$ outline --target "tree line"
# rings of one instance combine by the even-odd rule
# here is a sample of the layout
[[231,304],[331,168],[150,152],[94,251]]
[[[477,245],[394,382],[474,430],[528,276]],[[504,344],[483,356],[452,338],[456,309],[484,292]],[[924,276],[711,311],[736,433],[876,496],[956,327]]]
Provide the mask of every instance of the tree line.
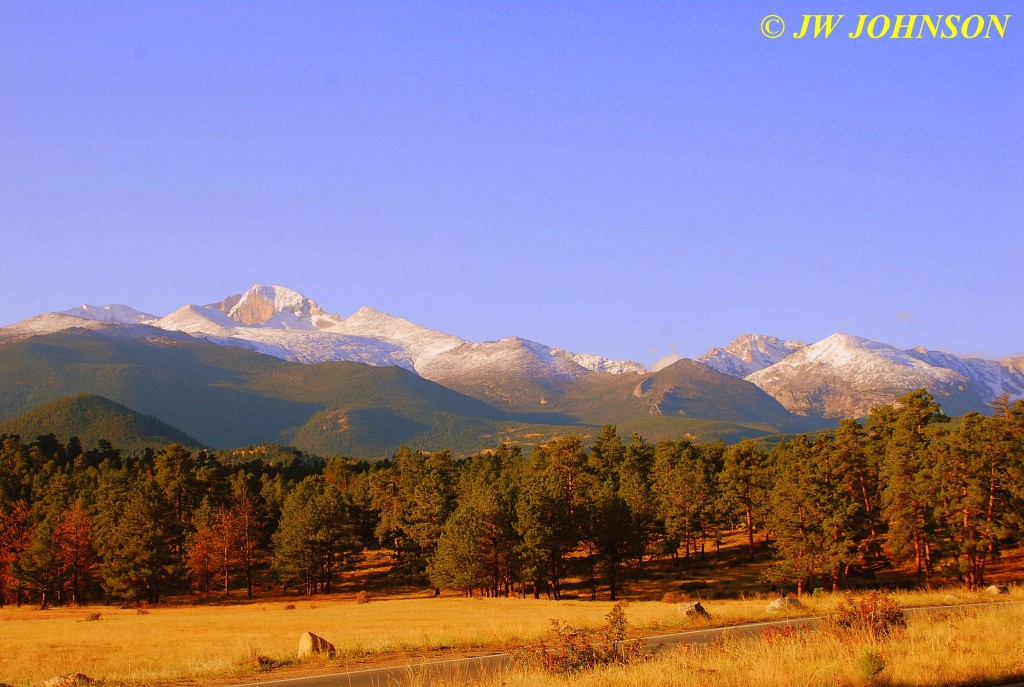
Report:
[[1018,543],[1024,522],[1024,401],[999,400],[992,415],[968,414],[951,426],[935,399],[922,389],[876,409],[863,421],[843,420],[835,430],[775,443],[701,443],[690,437],[649,443],[637,434],[625,439],[609,424],[589,442],[570,435],[524,451],[512,444],[458,459],[449,451],[424,452],[403,448],[388,459],[370,463],[277,450],[273,460],[240,452],[191,451],[177,444],[128,456],[104,441],[86,451],[74,437],[65,446],[51,434],[26,443],[16,436],[0,436],[0,603],[158,602],[167,594],[252,594],[269,586],[306,594],[334,592],[363,550],[389,550],[397,573],[435,588],[496,596],[527,595],[562,598],[569,578],[616,599],[626,578],[639,575],[658,558],[679,564],[717,552],[727,532],[742,532],[750,561],[768,544],[766,581],[802,592],[820,584],[838,590],[869,571],[908,563],[924,584],[949,574],[975,587],[985,584],[986,567],[1005,547]]

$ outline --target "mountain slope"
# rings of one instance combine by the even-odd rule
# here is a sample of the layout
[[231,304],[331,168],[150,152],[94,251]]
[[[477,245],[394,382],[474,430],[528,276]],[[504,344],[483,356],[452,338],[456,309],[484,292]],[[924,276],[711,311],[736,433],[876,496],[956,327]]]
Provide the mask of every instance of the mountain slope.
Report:
[[1004,393],[1009,394],[1011,399],[1024,398],[1024,371],[1014,367],[1012,358],[998,362],[975,358],[961,358],[952,354],[917,347],[906,351],[907,354],[934,366],[952,370],[967,379],[982,397],[987,402]]
[[228,297],[221,302],[206,306],[225,314],[227,318],[244,325],[278,329],[316,330],[329,328],[339,323],[341,318],[326,312],[314,301],[286,287],[274,285],[255,285],[243,294],[236,294]]
[[803,343],[796,341],[785,341],[772,336],[754,334],[739,336],[723,348],[712,348],[698,360],[720,372],[741,378],[772,365],[805,347]]
[[[0,329],[0,337],[12,338],[16,334],[54,332],[81,326],[95,320],[127,324],[146,323],[163,330],[184,332],[218,345],[239,347],[291,361],[312,364],[321,362],[345,360],[380,366],[396,365],[416,372],[429,379],[435,379],[430,371],[440,371],[447,380],[459,365],[466,366],[467,376],[474,376],[481,366],[495,361],[494,342],[478,344],[366,307],[346,318],[327,312],[314,301],[284,286],[257,284],[246,291],[205,306],[189,304],[166,316],[158,318],[123,306],[84,306],[56,315],[45,315],[37,322],[27,321],[10,326],[7,335]],[[574,353],[544,346],[549,354],[566,359],[582,369],[612,374],[643,371],[643,367],[635,362],[610,360],[596,355]],[[462,352],[436,364],[436,358],[461,346]]]
[[157,319],[155,315],[142,312],[128,306],[119,304],[99,306],[85,304],[65,311],[62,314],[84,319],[131,324],[147,324]]
[[490,444],[498,422],[518,420],[496,409],[396,367],[378,368],[348,362],[302,365],[232,347],[215,346],[182,334],[149,329],[153,334],[145,339],[124,337],[112,332],[76,329],[0,345],[0,375],[6,382],[0,389],[0,420],[10,418],[41,404],[74,393],[98,394],[173,425],[210,447],[226,447],[279,441],[290,443],[317,414],[386,412],[393,422],[375,422],[349,432],[341,422],[308,449],[342,451],[362,456],[388,454],[404,442],[434,448],[448,445],[457,450],[475,450]]
[[951,415],[984,408],[985,401],[965,376],[953,370],[935,366],[915,356],[889,345],[846,334],[834,334],[785,358],[776,364],[751,374],[745,378],[770,394],[789,410],[800,415],[818,415],[829,418],[865,416],[873,406],[888,403],[903,394],[921,388],[927,388]]
[[571,412],[586,421],[606,416],[611,421],[621,424],[652,417],[715,420],[767,430],[790,430],[802,423],[771,397],[752,383],[719,372],[694,360],[681,359],[654,373],[589,379],[566,396],[561,402],[566,412]]
[[63,397],[36,407],[23,414],[0,423],[0,433],[17,434],[28,440],[45,433],[53,433],[65,443],[71,436],[77,436],[86,448],[96,445],[100,439],[105,439],[116,447],[129,450],[139,450],[146,447],[156,448],[175,442],[194,447],[202,447],[198,441],[169,425],[102,397],[90,394],[77,394]]

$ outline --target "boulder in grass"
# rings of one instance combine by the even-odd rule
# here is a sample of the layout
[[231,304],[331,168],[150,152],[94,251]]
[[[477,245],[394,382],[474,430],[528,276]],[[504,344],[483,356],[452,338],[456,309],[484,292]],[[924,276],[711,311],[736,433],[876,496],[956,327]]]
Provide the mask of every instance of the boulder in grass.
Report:
[[711,617],[707,610],[702,606],[700,602],[693,602],[691,603],[680,604],[678,607],[680,612],[685,614],[686,617],[691,618],[701,618],[708,619]]
[[333,644],[321,637],[310,632],[305,632],[300,638],[298,650],[298,656],[300,659],[310,656],[325,654],[329,656],[333,656],[335,652],[335,648]]
[[97,681],[81,673],[69,673],[52,678],[43,682],[43,687],[74,687],[82,685],[90,685]]
[[1008,594],[1010,589],[1005,585],[999,585],[993,584],[986,588],[986,593],[994,595],[999,595]]
[[770,613],[783,612],[783,611],[799,609],[803,607],[803,604],[797,598],[788,596],[776,599],[769,603],[766,610]]

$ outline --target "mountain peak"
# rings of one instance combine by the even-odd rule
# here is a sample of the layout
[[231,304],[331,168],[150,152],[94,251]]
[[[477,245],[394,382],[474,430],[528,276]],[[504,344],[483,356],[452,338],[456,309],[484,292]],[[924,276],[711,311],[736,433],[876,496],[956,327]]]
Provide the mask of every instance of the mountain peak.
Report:
[[99,306],[83,304],[77,307],[59,313],[89,320],[130,324],[147,324],[157,320],[157,316],[139,311],[126,305],[116,304]]
[[752,373],[770,366],[804,348],[805,344],[798,341],[783,340],[773,336],[758,334],[745,334],[739,336],[723,348],[712,348],[698,361],[723,373],[738,377],[745,377]]
[[233,320],[244,325],[286,329],[324,329],[335,325],[342,320],[338,317],[323,310],[316,302],[285,286],[256,284],[243,294],[236,294],[210,306],[219,310]]

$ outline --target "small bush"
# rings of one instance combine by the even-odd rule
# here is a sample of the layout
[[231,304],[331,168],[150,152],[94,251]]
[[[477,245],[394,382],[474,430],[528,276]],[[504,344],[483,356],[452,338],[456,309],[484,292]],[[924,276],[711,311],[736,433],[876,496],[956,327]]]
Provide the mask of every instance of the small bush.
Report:
[[664,594],[661,600],[665,603],[674,604],[689,601],[690,597],[688,593],[669,591]]
[[875,591],[860,597],[848,596],[832,611],[825,618],[824,629],[834,634],[857,633],[864,633],[877,640],[903,630],[906,626],[906,619],[896,599],[890,596]]
[[561,623],[557,620],[552,620],[552,640],[537,647],[513,653],[513,659],[518,663],[553,674],[567,675],[593,669],[602,665],[636,663],[648,657],[642,640],[626,641],[626,622],[624,614],[624,603],[616,603],[606,616],[606,623],[593,632],[584,631]]
[[884,659],[877,653],[869,649],[862,653],[857,662],[858,667],[861,673],[864,677],[868,685],[874,685],[878,684],[879,676],[886,666]]
[[148,615],[149,613],[148,609],[143,608],[140,608],[136,609],[136,614],[139,615]]
[[355,600],[357,604],[365,604],[370,602],[371,598],[370,594],[365,591],[361,591],[356,594]]
[[101,618],[101,613],[97,612],[89,614],[85,616],[84,621],[88,622],[93,621],[99,621]]
[[258,647],[250,647],[248,653],[244,655],[240,663],[243,667],[252,669],[257,672],[268,672],[280,664],[267,656],[262,654]]
[[296,605],[292,603],[291,603],[284,605],[284,610],[292,610],[296,609]]
[[806,637],[802,631],[792,626],[778,627],[774,626],[770,626],[762,630],[762,638],[769,646],[799,639],[804,645],[806,642]]

